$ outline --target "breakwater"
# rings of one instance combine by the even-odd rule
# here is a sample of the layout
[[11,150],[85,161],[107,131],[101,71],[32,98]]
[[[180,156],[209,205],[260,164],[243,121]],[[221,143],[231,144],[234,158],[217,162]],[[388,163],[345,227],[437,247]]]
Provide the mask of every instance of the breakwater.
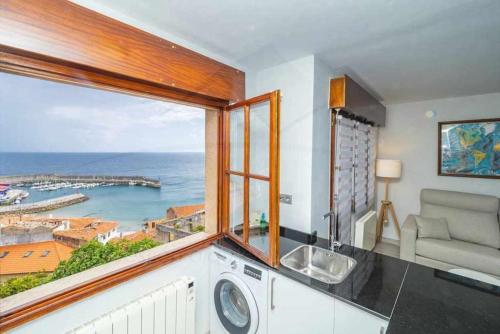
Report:
[[71,205],[83,202],[89,199],[88,197],[82,194],[73,194],[71,195],[63,196],[51,199],[40,201],[33,203],[22,204],[12,205],[0,206],[0,215],[15,214],[24,214],[35,213],[52,210]]
[[68,175],[46,174],[37,174],[35,175],[2,176],[0,176],[0,183],[14,184],[31,184],[41,182],[46,182],[53,183],[60,182],[83,183],[97,183],[102,182],[110,184],[111,183],[118,185],[135,185],[153,188],[160,188],[161,184],[159,179],[156,179],[139,176],[120,176],[98,175]]

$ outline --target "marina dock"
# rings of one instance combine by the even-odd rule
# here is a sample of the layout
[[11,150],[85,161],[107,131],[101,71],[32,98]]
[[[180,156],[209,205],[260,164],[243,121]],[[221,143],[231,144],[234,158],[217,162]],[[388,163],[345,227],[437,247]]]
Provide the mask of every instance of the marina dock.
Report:
[[139,176],[119,176],[97,175],[68,175],[46,174],[37,174],[35,175],[3,176],[0,176],[0,183],[13,184],[30,184],[43,182],[54,183],[60,182],[81,183],[104,183],[120,185],[143,186],[153,188],[160,188],[161,184],[159,179],[156,179]]
[[73,194],[71,195],[63,196],[51,199],[40,201],[33,203],[0,206],[0,215],[15,214],[25,214],[42,212],[56,209],[83,202],[89,199],[88,197],[82,194]]

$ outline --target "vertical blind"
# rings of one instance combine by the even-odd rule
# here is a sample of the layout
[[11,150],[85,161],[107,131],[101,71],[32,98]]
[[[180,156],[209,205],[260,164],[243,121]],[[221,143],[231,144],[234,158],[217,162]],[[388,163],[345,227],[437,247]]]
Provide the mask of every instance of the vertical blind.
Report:
[[375,167],[376,145],[376,128],[370,125],[353,120],[337,114],[335,125],[335,148],[334,171],[334,205],[338,227],[338,240],[343,244],[351,244],[352,238],[351,233],[353,224],[352,219],[353,215],[358,215],[367,211],[374,204],[375,188]]

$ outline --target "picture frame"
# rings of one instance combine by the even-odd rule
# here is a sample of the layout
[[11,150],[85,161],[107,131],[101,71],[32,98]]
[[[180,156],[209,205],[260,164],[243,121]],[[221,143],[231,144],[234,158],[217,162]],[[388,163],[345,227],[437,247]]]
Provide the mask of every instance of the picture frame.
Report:
[[467,177],[500,179],[500,118],[464,120],[438,122],[438,176],[444,176]]

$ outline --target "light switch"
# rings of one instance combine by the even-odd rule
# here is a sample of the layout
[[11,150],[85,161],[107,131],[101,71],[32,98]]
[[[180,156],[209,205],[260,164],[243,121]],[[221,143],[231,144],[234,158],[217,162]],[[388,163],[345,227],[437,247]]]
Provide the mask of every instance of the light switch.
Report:
[[292,204],[292,195],[286,194],[280,194],[280,202],[286,204]]

